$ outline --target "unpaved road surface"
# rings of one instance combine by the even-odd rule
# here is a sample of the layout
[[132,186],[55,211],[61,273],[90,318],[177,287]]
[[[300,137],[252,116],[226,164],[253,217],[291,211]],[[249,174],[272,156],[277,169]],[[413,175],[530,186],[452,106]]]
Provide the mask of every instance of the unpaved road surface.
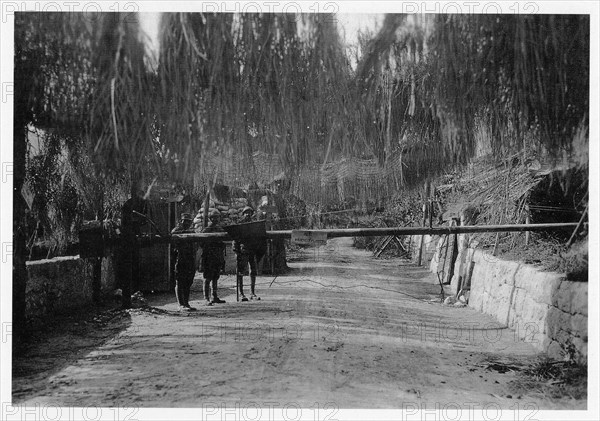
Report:
[[524,408],[519,417],[533,416],[537,409],[585,408],[587,401],[568,398],[552,399],[536,393],[514,394],[509,384],[519,373],[489,370],[489,361],[528,362],[537,356],[531,344],[515,340],[514,332],[472,309],[439,304],[440,289],[431,273],[404,260],[373,260],[371,253],[351,248],[351,239],[335,239],[322,249],[305,249],[303,258],[290,262],[291,271],[283,277],[258,277],[257,289],[262,301],[236,302],[234,276],[224,276],[220,282],[220,294],[228,303],[210,307],[202,306],[200,279],[195,280],[191,304],[199,309],[191,314],[178,312],[173,293],[148,296],[150,308],[104,312],[98,318],[62,329],[60,334],[46,335],[13,361],[13,403],[22,405],[49,404],[63,406],[137,407],[276,406],[297,405],[304,408],[322,408],[321,419],[341,408],[437,408],[451,403],[460,408]]

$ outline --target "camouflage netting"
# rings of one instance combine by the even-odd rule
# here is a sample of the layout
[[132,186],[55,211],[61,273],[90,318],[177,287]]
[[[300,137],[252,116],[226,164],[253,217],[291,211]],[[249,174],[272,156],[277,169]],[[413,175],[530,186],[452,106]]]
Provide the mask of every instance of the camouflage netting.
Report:
[[251,157],[241,157],[230,154],[224,156],[206,155],[201,170],[197,172],[194,180],[196,192],[203,192],[214,179],[219,183],[238,188],[246,188],[250,185],[269,186],[276,191],[285,190],[285,193],[293,194],[305,202],[325,208],[338,203],[355,202],[364,207],[369,203],[383,203],[392,195],[400,190],[403,177],[401,169],[403,165],[400,157],[389,162],[385,168],[374,159],[346,158],[320,166],[305,167],[292,171],[287,171],[278,156],[256,151]]

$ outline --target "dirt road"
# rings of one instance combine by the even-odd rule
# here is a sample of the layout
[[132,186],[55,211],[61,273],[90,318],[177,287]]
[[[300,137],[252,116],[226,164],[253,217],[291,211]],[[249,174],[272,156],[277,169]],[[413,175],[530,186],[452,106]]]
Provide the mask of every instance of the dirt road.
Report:
[[178,313],[173,294],[148,297],[151,308],[103,314],[104,319],[83,322],[60,335],[44,339],[29,348],[26,358],[16,358],[13,385],[13,400],[20,405],[48,404],[68,406],[188,407],[227,406],[265,407],[297,405],[304,408],[321,408],[321,419],[339,408],[411,408],[415,406],[431,408],[452,404],[462,408],[474,407],[529,408],[521,417],[533,414],[536,409],[585,408],[586,401],[569,399],[550,399],[535,393],[515,395],[509,384],[518,375],[511,371],[504,373],[488,369],[494,360],[524,362],[536,357],[532,345],[515,340],[514,332],[472,309],[441,305],[438,300],[439,287],[430,273],[404,260],[373,260],[371,253],[351,248],[351,239],[342,238],[330,241],[323,250],[307,249],[303,258],[290,263],[291,273],[277,277],[259,277],[257,289],[262,301],[237,303],[235,299],[235,276],[226,276],[220,281],[221,295],[228,303],[211,307],[202,306],[199,279],[194,284],[192,303],[199,311],[191,313]]

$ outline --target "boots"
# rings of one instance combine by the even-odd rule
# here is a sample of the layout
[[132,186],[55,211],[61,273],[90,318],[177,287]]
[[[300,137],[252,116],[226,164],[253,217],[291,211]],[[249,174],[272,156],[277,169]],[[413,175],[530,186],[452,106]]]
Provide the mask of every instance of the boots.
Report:
[[185,295],[183,289],[178,284],[175,288],[175,293],[177,301],[179,305],[179,310],[182,311],[189,311],[188,307],[185,304]]
[[238,288],[240,299],[242,302],[248,301],[248,298],[244,295],[243,290],[243,275],[237,275],[237,280]]
[[251,280],[251,284],[250,286],[251,290],[250,299],[255,300],[260,300],[260,296],[259,298],[255,293],[255,291],[256,275],[250,275]]
[[208,279],[205,279],[204,282],[204,286],[203,290],[204,294],[204,298],[207,306],[211,306],[214,304],[213,303],[210,298],[210,282],[212,282]]
[[212,302],[215,303],[225,303],[225,301],[218,298],[217,293],[217,280],[215,279],[216,280],[212,280],[212,295],[213,297]]
[[189,311],[194,311],[197,309],[195,308],[190,306],[189,301],[191,290],[191,285],[189,285],[185,287],[184,286],[183,291],[185,304],[184,305],[188,310]]

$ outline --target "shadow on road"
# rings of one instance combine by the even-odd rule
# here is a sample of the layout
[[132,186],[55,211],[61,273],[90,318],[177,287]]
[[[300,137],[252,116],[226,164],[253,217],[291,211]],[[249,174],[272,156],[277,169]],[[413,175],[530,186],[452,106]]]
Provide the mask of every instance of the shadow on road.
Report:
[[98,347],[104,344],[117,336],[131,325],[131,316],[128,310],[122,310],[113,305],[105,305],[81,308],[49,318],[44,324],[29,329],[26,341],[16,349],[13,344],[12,378],[13,402],[18,403],[20,399],[31,394],[32,390],[41,390],[50,386],[49,380],[52,376]]

